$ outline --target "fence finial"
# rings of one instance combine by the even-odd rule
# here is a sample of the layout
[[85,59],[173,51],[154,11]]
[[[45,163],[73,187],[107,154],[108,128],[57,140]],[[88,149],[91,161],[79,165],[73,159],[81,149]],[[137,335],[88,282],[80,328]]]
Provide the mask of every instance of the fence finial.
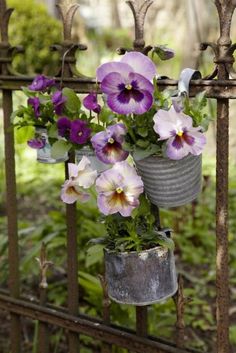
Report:
[[145,0],[140,3],[139,1],[135,0],[129,0],[125,2],[128,4],[132,11],[135,23],[135,39],[133,43],[134,47],[135,50],[139,50],[139,51],[143,50],[145,46],[144,35],[144,24],[146,15],[149,8],[152,4],[154,0]]

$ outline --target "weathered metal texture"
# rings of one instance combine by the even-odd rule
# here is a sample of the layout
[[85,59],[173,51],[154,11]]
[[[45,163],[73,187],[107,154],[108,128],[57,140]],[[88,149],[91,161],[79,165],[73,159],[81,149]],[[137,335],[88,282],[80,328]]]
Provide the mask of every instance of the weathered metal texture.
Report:
[[[191,98],[200,92],[205,91],[206,97],[218,99],[218,98],[229,99],[236,99],[236,80],[195,80],[190,82],[190,90],[189,94]],[[71,78],[67,77],[63,77],[63,85],[70,88],[74,89],[77,93],[87,93],[97,88],[97,83],[95,79],[77,78],[75,77]],[[33,77],[8,76],[4,75],[0,75],[0,89],[15,90],[20,90],[22,86],[27,86],[33,81]],[[157,82],[158,86],[161,91],[167,88],[177,89],[178,85],[178,81],[169,79],[158,79]],[[56,81],[60,83],[61,79],[56,77]]]
[[[18,298],[20,294],[19,269],[18,231],[17,226],[17,208],[16,187],[15,164],[14,134],[11,128],[10,115],[11,117],[13,103],[12,100],[12,92],[9,90],[2,90],[3,108],[4,141],[5,149],[5,164],[6,186],[6,204],[7,216],[8,238],[8,252],[9,274],[9,285],[10,295],[14,298]],[[0,32],[1,36],[0,51],[0,74],[8,75],[11,61],[11,55],[12,51],[8,42],[8,25],[12,9],[7,9],[6,2],[5,0],[0,0]],[[12,312],[10,320],[10,345],[11,353],[20,353],[21,347],[21,328],[20,317]]]
[[174,295],[177,289],[177,282],[174,255],[173,252],[160,246],[155,248],[139,252],[121,253],[115,253],[106,249],[105,250],[105,260],[106,278],[109,297],[118,303],[129,304],[140,306],[144,306],[161,301]]
[[201,190],[202,172],[202,156],[197,156],[189,155],[182,159],[177,161],[176,161],[161,157],[155,156],[151,156],[139,161],[135,161],[138,172],[143,181],[145,190],[151,202],[159,207],[169,208],[181,206],[192,202],[198,195]]
[[[66,204],[66,214],[67,236],[67,264],[68,292],[68,313],[72,315],[77,315],[79,312],[79,297],[78,274],[78,257],[77,234],[77,218],[76,203],[72,204]],[[68,353],[79,353],[79,336],[73,332],[69,331],[68,335],[69,345],[69,349]],[[65,166],[66,168],[66,179],[68,179],[68,163],[74,163],[75,159],[74,153],[70,155],[68,162],[67,161]]]
[[114,325],[110,326],[105,325],[100,321],[93,318],[86,317],[83,315],[74,316],[55,309],[45,308],[39,305],[34,304],[27,301],[12,298],[8,295],[0,294],[0,309],[8,310],[24,317],[28,317],[34,320],[39,320],[46,323],[67,329],[76,333],[80,333],[111,344],[131,350],[138,353],[198,353],[200,352],[193,349],[183,349],[177,348],[175,344],[165,341],[165,340],[152,337],[147,338],[136,336],[135,333],[127,329],[118,327]]
[[76,151],[75,153],[76,163],[78,164],[81,160],[83,156],[84,156],[88,157],[91,163],[91,167],[96,170],[97,170],[98,174],[99,174],[106,170],[110,168],[111,166],[110,164],[106,164],[102,162],[97,158],[95,152],[88,146],[86,146],[81,149]]
[[45,145],[43,148],[37,149],[37,161],[41,163],[50,164],[60,163],[64,162],[68,159],[68,155],[66,152],[65,155],[57,158],[53,158],[51,154],[51,146],[49,143],[48,138],[47,129],[43,127],[36,126],[35,129],[35,137],[40,139],[41,140],[45,141]]
[[[217,142],[216,165],[216,256],[216,286],[217,294],[216,305],[217,327],[217,353],[230,353],[229,332],[229,294],[228,241],[228,169],[229,147],[229,100],[221,98],[217,100]],[[215,0],[215,4],[218,12],[220,25],[220,36],[217,43],[203,43],[202,49],[204,50],[209,46],[213,49],[215,56],[214,61],[216,65],[215,73],[219,80],[228,80],[230,74],[232,78],[235,74],[233,67],[234,60],[233,55],[236,45],[232,45],[230,37],[231,23],[233,14],[236,7],[236,0]]]

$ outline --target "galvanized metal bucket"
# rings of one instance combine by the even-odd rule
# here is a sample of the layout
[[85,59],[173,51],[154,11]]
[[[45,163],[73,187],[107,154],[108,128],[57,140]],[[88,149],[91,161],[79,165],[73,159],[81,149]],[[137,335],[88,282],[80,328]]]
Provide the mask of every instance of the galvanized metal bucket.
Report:
[[167,208],[182,206],[191,202],[196,199],[201,190],[202,172],[202,156],[194,156],[190,154],[181,160],[170,160],[170,159],[157,156],[151,156],[139,161],[135,161],[138,172],[142,178],[146,194],[152,203],[160,207]]
[[105,258],[105,273],[109,297],[116,302],[124,304],[130,304],[138,306],[143,306],[159,302],[174,295],[177,290],[177,280],[174,255],[172,251],[162,247],[156,247],[151,249],[140,252],[133,252],[115,253],[106,249],[104,250]]
[[49,143],[48,138],[47,129],[43,127],[35,127],[35,136],[45,141],[45,145],[43,148],[37,149],[37,161],[41,163],[52,164],[64,162],[68,159],[68,155],[67,153],[59,158],[52,158],[51,153],[51,146]]
[[78,150],[75,151],[75,153],[76,163],[78,164],[82,158],[84,156],[88,157],[91,162],[91,167],[96,170],[97,170],[98,174],[100,174],[104,171],[110,168],[111,165],[101,162],[96,156],[94,151],[88,146],[84,146],[82,149]]

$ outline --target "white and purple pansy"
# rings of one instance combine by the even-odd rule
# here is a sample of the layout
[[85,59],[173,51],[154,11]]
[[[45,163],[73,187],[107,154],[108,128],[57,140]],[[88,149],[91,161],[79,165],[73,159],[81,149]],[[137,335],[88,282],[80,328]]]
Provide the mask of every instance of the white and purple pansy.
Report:
[[201,131],[201,127],[193,127],[192,118],[181,111],[176,111],[174,107],[172,106],[169,111],[164,110],[160,109],[154,116],[154,129],[156,133],[160,136],[159,140],[167,140],[166,147],[166,154],[170,159],[177,160],[181,159],[188,155],[189,153],[195,155],[199,155],[201,154],[206,143],[206,139],[205,135]]
[[68,164],[69,178],[70,179],[66,180],[62,187],[61,193],[61,197],[62,201],[68,204],[71,204],[77,201],[77,200],[83,203],[87,201],[91,196],[83,190],[90,188],[94,183],[97,176],[97,171],[92,169],[91,163],[87,157],[83,156],[83,157],[78,165],[71,163]]
[[155,64],[146,56],[138,52],[129,52],[123,56],[120,62],[113,62],[102,64],[97,70],[97,78],[101,83],[101,91],[107,95],[107,103],[111,110],[119,114],[142,114],[146,112],[152,107],[154,87],[151,82],[156,74]]
[[125,160],[128,156],[129,153],[123,149],[124,137],[126,133],[126,127],[121,123],[117,123],[117,124],[110,126],[104,131],[97,133],[91,138],[91,142],[96,154],[97,158],[104,163],[109,164],[113,164]]
[[122,161],[117,163],[110,169],[104,172],[97,178],[96,183],[96,189],[98,193],[98,197],[97,201],[99,210],[105,215],[114,214],[119,212],[123,217],[129,217],[134,209],[139,206],[139,197],[143,190],[143,183],[141,177],[137,175],[135,168],[130,166],[126,161]]

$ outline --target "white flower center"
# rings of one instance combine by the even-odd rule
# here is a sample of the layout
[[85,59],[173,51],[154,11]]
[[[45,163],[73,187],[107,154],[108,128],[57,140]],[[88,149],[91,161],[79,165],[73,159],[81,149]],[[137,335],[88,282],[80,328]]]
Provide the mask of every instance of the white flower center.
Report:
[[126,84],[125,87],[127,90],[132,90],[132,88],[133,88],[131,84]]
[[80,131],[79,133],[78,131],[78,136],[82,136],[83,133]]
[[111,136],[108,140],[108,143],[113,144],[115,141]]
[[116,190],[117,193],[120,194],[123,192],[123,188],[121,187],[117,187]]
[[177,132],[177,136],[182,137],[182,136],[184,132],[181,130]]

